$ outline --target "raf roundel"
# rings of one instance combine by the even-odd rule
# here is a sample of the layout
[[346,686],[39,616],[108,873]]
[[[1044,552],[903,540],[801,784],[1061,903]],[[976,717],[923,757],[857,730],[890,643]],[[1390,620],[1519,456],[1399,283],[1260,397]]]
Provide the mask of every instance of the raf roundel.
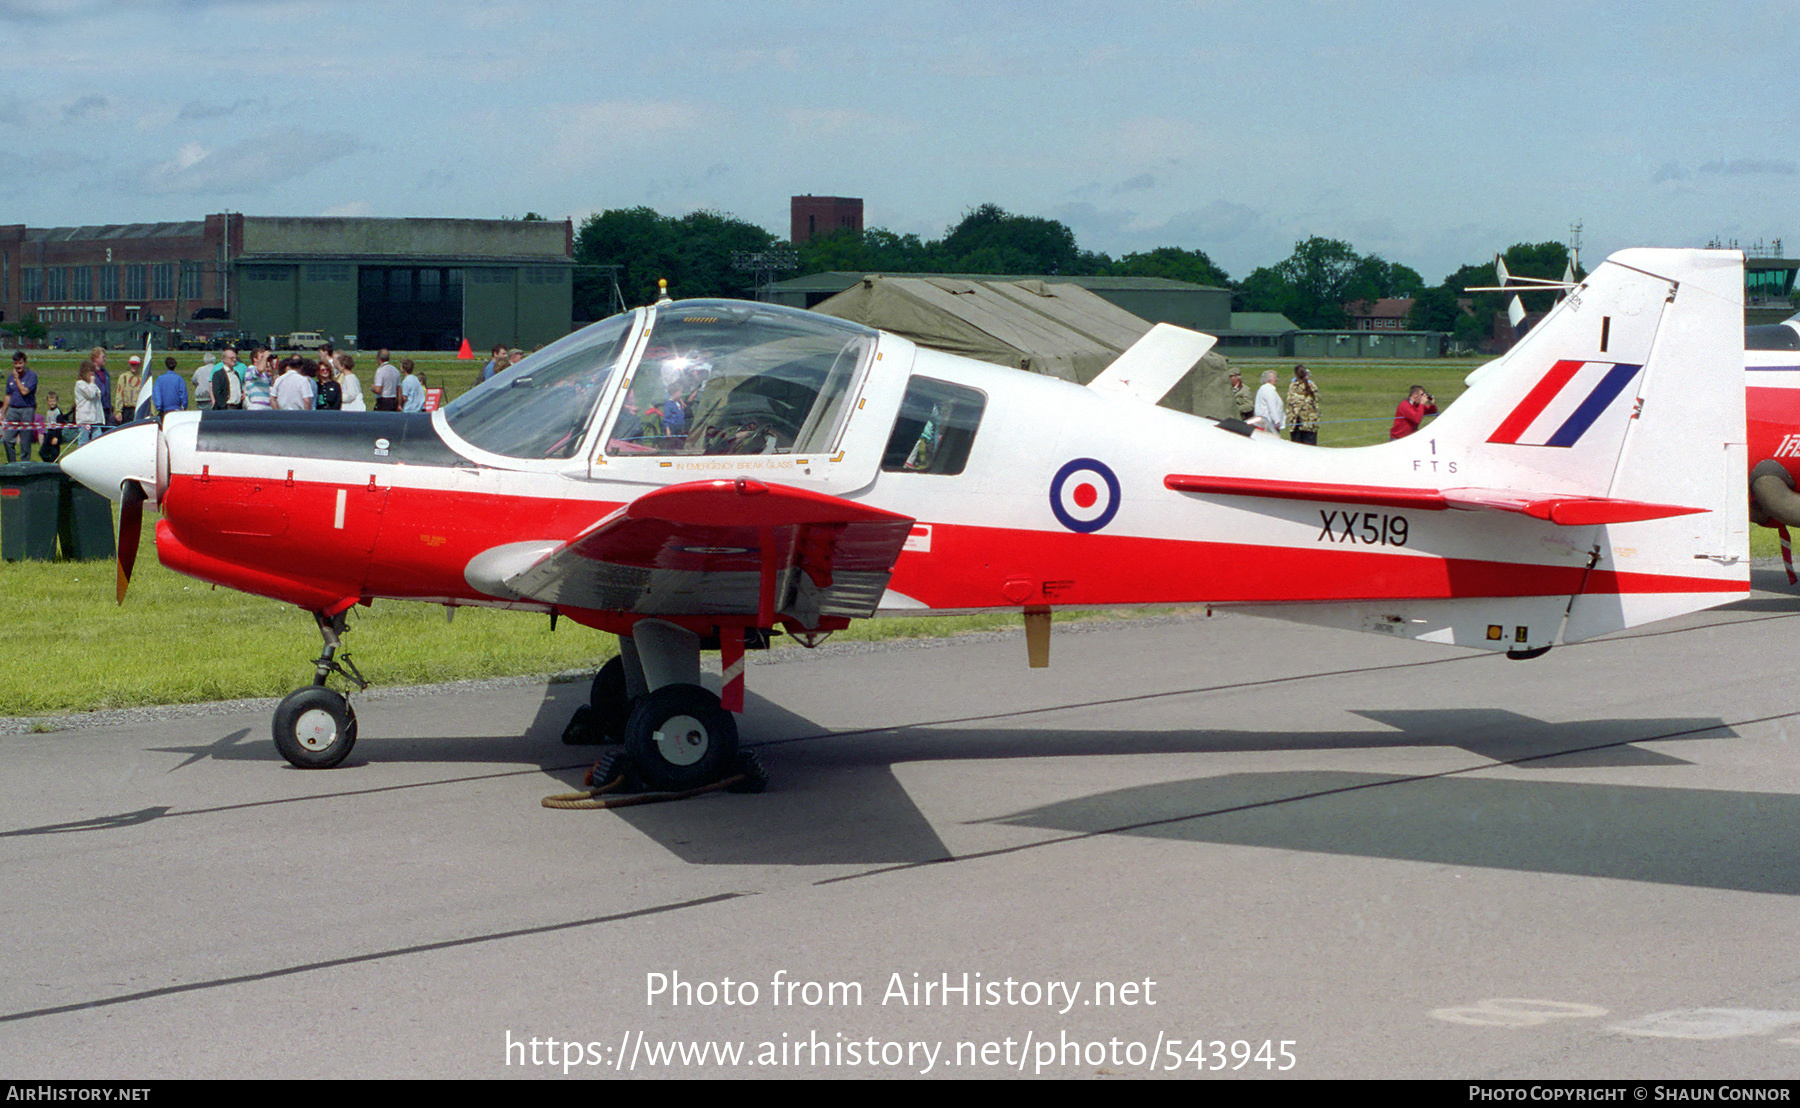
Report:
[[1067,463],[1058,470],[1051,484],[1049,496],[1051,509],[1057,520],[1069,530],[1080,533],[1090,533],[1102,529],[1113,519],[1119,508],[1121,497],[1119,481],[1111,469],[1099,461],[1091,458],[1078,458]]

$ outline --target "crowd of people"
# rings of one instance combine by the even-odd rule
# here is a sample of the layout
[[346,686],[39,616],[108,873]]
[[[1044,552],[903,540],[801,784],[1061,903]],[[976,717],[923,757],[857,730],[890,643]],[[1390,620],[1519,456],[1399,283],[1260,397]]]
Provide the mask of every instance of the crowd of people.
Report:
[[[394,366],[386,349],[379,351],[371,385],[372,404],[356,371],[356,357],[326,344],[315,357],[256,348],[248,363],[240,362],[236,349],[206,355],[190,377],[184,376],[177,356],[165,356],[160,375],[134,354],[115,378],[108,367],[108,350],[96,346],[78,368],[72,413],[62,410],[56,392],[48,392],[40,415],[38,379],[24,350],[14,351],[0,431],[7,462],[29,461],[35,444],[43,461],[56,461],[71,425],[76,446],[83,445],[115,425],[183,410],[261,410],[424,411],[426,403],[426,382],[409,357]],[[496,350],[501,369],[506,367],[506,351]],[[147,397],[142,389],[148,374],[151,378]]]
[[[1239,420],[1278,434],[1286,430],[1291,441],[1317,446],[1320,420],[1319,391],[1310,369],[1303,365],[1296,365],[1284,400],[1279,387],[1279,372],[1271,368],[1263,372],[1260,386],[1253,397],[1243,381],[1241,372],[1234,367],[1230,371],[1229,380]],[[1402,438],[1418,430],[1425,416],[1435,414],[1438,410],[1430,393],[1422,386],[1414,385],[1398,405],[1389,436],[1390,440]]]

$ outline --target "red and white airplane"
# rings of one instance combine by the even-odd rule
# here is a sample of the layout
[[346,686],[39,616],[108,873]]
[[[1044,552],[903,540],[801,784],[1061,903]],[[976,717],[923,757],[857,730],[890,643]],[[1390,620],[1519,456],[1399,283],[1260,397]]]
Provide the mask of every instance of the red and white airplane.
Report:
[[[711,300],[658,302],[569,335],[433,413],[202,412],[122,428],[69,455],[68,473],[123,502],[121,552],[130,559],[144,503],[160,505],[159,560],[195,578],[295,604],[314,613],[325,642],[313,684],[284,699],[273,720],[277,748],[298,767],[334,766],[356,739],[355,714],[327,678],[364,682],[337,655],[348,609],[385,598],[549,612],[620,637],[621,656],[595,676],[591,709],[653,788],[683,788],[721,778],[735,761],[744,654],[778,629],[810,638],[875,615],[1021,610],[1033,665],[1047,662],[1051,612],[1063,607],[1214,603],[1286,618],[1535,657],[1551,647],[1742,598],[1749,588],[1741,254],[1688,250],[1630,250],[1609,259],[1421,434],[1373,447],[1319,450],[1249,428],[1154,406],[1213,340],[1161,324],[1087,387],[967,360],[835,318],[762,304]],[[700,654],[720,651],[723,695],[701,688]]]

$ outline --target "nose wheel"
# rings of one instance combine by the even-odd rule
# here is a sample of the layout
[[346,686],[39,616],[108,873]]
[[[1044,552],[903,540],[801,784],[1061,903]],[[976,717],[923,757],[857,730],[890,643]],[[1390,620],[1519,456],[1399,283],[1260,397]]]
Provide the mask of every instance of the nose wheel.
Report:
[[278,750],[293,766],[306,769],[330,768],[342,762],[354,745],[357,732],[356,715],[346,698],[334,690],[320,686],[310,686],[295,691],[284,698],[274,714],[272,726],[273,737]]
[[347,630],[346,619],[342,613],[332,617],[314,613],[325,644],[321,656],[315,660],[314,684],[291,692],[278,706],[271,723],[276,749],[294,766],[305,769],[326,769],[340,764],[351,751],[357,736],[356,716],[346,697],[326,685],[327,679],[334,673],[364,689],[369,687],[346,653],[340,655],[340,635]]

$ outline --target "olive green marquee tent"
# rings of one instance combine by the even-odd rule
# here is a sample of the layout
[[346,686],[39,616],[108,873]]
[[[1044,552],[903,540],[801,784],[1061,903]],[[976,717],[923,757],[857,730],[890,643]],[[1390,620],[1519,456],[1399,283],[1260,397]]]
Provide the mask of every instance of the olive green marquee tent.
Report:
[[[869,275],[839,294],[818,304],[813,310],[888,331],[932,349],[1087,384],[1149,330],[1152,324],[1074,284],[1021,280]],[[1227,378],[1229,361],[1219,354],[1209,353],[1163,398],[1162,406],[1217,418],[1236,417]]]

